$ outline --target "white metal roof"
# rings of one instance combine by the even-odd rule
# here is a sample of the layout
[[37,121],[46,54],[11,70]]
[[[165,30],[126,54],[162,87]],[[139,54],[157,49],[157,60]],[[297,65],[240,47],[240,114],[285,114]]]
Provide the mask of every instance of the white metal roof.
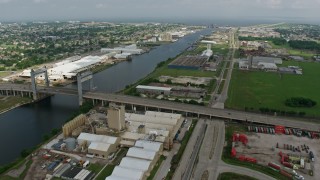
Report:
[[135,88],[140,89],[151,90],[166,91],[170,91],[172,88],[165,87],[151,86],[139,85]]
[[277,69],[277,65],[274,63],[270,63],[260,62],[259,61],[258,66],[263,66],[264,68],[271,69]]
[[89,143],[93,142],[97,142],[111,144],[115,144],[117,142],[118,138],[116,137],[101,135],[92,134],[86,133],[81,133],[78,137],[77,141],[87,141]]
[[127,139],[137,140],[143,138],[144,136],[144,134],[142,134],[131,132],[126,132],[122,135],[121,136],[122,138]]
[[105,143],[93,142],[89,145],[88,149],[102,151],[107,152],[110,146],[110,144]]
[[148,171],[150,167],[151,163],[151,161],[147,160],[140,159],[129,157],[124,157],[121,161],[119,166],[122,167],[127,168],[140,170],[144,172]]
[[122,167],[118,166],[116,166],[113,171],[112,176],[116,176],[126,178],[132,179],[139,180],[143,178],[144,172],[139,170],[127,168]]
[[146,150],[155,151],[157,152],[160,151],[161,147],[162,147],[162,143],[149,141],[143,140],[138,140],[137,142],[136,140],[135,146],[138,147],[142,148]]
[[127,113],[125,114],[126,120],[131,121],[146,123],[161,124],[168,125],[172,125],[172,126],[176,125],[179,119],[180,118],[174,118],[159,116],[144,115],[131,113]]
[[127,153],[127,156],[130,157],[138,158],[147,160],[151,160],[152,161],[155,157],[156,156],[156,152],[148,150],[146,150],[141,148],[133,147],[131,149],[130,147]]
[[107,179],[104,180],[134,180],[131,178],[126,178],[112,175],[105,178]]
[[162,112],[152,111],[147,111],[146,110],[145,115],[152,116],[166,117],[173,118],[181,118],[182,115],[181,114],[169,113]]
[[72,62],[61,65],[53,68],[49,69],[48,70],[49,75],[61,75],[67,73],[74,72],[85,67],[101,62],[102,58],[98,56],[87,56],[77,61]]

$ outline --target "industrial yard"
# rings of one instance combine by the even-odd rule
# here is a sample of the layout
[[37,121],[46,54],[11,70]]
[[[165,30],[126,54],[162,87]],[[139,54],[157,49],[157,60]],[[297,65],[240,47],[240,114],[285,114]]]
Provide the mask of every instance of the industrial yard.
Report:
[[240,161],[249,162],[247,163],[257,164],[274,169],[274,171],[278,171],[280,175],[286,176],[291,178],[294,177],[297,179],[317,179],[320,168],[319,157],[320,152],[319,141],[319,133],[305,131],[298,129],[287,128],[280,126],[271,127],[251,125],[247,127],[249,132],[234,132],[232,137],[233,139],[231,155]]
[[190,129],[184,126],[187,122],[181,114],[170,113],[154,111],[136,112],[132,110],[126,111],[124,106],[120,106],[110,103],[108,107],[96,107],[86,114],[81,114],[63,125],[62,130],[62,134],[59,134],[30,155],[30,163],[28,167],[22,167],[21,170],[10,171],[6,176],[15,177],[19,177],[23,170],[25,173],[25,179],[82,179],[89,180],[94,178],[101,179],[114,179],[129,178],[146,180],[150,176],[154,177],[157,170],[153,168],[159,168],[159,162],[165,159],[164,155],[168,155],[173,147],[173,143],[179,143],[178,140],[182,140],[185,134]]
[[200,41],[193,44],[178,56],[174,59],[169,59],[165,62],[159,64],[157,69],[146,78],[138,82],[134,87],[130,87],[123,91],[127,94],[138,96],[168,100],[192,104],[204,105],[208,104],[211,98],[211,95],[215,88],[217,79],[223,65],[223,60],[228,51],[228,46],[225,46],[228,41],[224,38],[229,36],[228,30],[223,29],[219,29],[211,35],[205,37]]

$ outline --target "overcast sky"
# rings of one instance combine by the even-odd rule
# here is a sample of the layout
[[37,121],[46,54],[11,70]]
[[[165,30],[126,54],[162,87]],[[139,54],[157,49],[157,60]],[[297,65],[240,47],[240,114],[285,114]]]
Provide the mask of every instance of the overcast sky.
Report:
[[320,19],[320,0],[0,0],[0,21],[14,21],[37,20],[90,20],[99,19],[104,20],[114,19],[150,18],[175,19],[198,19],[203,18],[210,19],[227,18],[231,19],[244,18],[274,18],[297,19],[301,19],[302,22],[304,18],[313,19]]

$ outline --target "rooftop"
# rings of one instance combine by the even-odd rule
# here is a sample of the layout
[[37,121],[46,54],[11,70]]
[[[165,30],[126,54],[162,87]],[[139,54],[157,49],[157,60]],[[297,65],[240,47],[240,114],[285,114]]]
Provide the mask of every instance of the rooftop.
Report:
[[111,144],[115,144],[117,142],[118,138],[116,137],[101,135],[92,134],[86,133],[81,133],[78,137],[78,142],[79,140],[82,141],[87,141],[91,143],[92,142],[97,142]]
[[143,171],[145,171],[149,170],[150,164],[151,166],[151,161],[140,159],[129,157],[124,157],[121,161],[120,165],[118,166],[126,168],[135,169]]
[[152,90],[165,91],[169,91],[172,89],[168,87],[164,87],[152,86],[139,85],[135,88],[139,89]]
[[155,157],[156,156],[156,152],[154,151],[146,150],[141,148],[133,147],[131,148],[129,148],[127,155],[129,157],[137,158],[141,159],[150,160],[152,161]]

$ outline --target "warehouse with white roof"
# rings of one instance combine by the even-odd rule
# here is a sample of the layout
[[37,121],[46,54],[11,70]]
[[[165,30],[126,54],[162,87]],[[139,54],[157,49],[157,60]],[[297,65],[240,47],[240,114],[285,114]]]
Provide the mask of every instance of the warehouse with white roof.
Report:
[[162,151],[163,145],[162,143],[142,140],[138,140],[135,144],[135,147],[131,147],[128,151],[126,157],[123,158],[119,165],[114,170],[111,176],[107,177],[106,180],[115,180],[113,179],[121,180],[121,178],[133,179],[138,180],[143,180],[147,179],[159,158]]
[[[175,136],[182,124],[184,119],[181,114],[166,113],[162,112],[147,111],[143,114],[126,113],[125,118],[127,122],[127,130],[133,134],[132,138],[130,136],[122,137],[122,141],[124,139],[127,141],[136,141],[136,139],[132,139],[140,135],[133,135],[135,134],[156,135],[152,140],[164,143],[164,149],[170,149],[173,144],[173,140]],[[143,127],[141,130],[141,125]]]
[[99,135],[86,133],[81,133],[77,139],[78,140],[78,144],[82,147],[88,147],[88,152],[89,154],[93,154],[96,157],[102,158],[106,159],[111,153],[116,152],[118,146],[120,142],[120,138],[116,137],[107,136],[103,135]]

